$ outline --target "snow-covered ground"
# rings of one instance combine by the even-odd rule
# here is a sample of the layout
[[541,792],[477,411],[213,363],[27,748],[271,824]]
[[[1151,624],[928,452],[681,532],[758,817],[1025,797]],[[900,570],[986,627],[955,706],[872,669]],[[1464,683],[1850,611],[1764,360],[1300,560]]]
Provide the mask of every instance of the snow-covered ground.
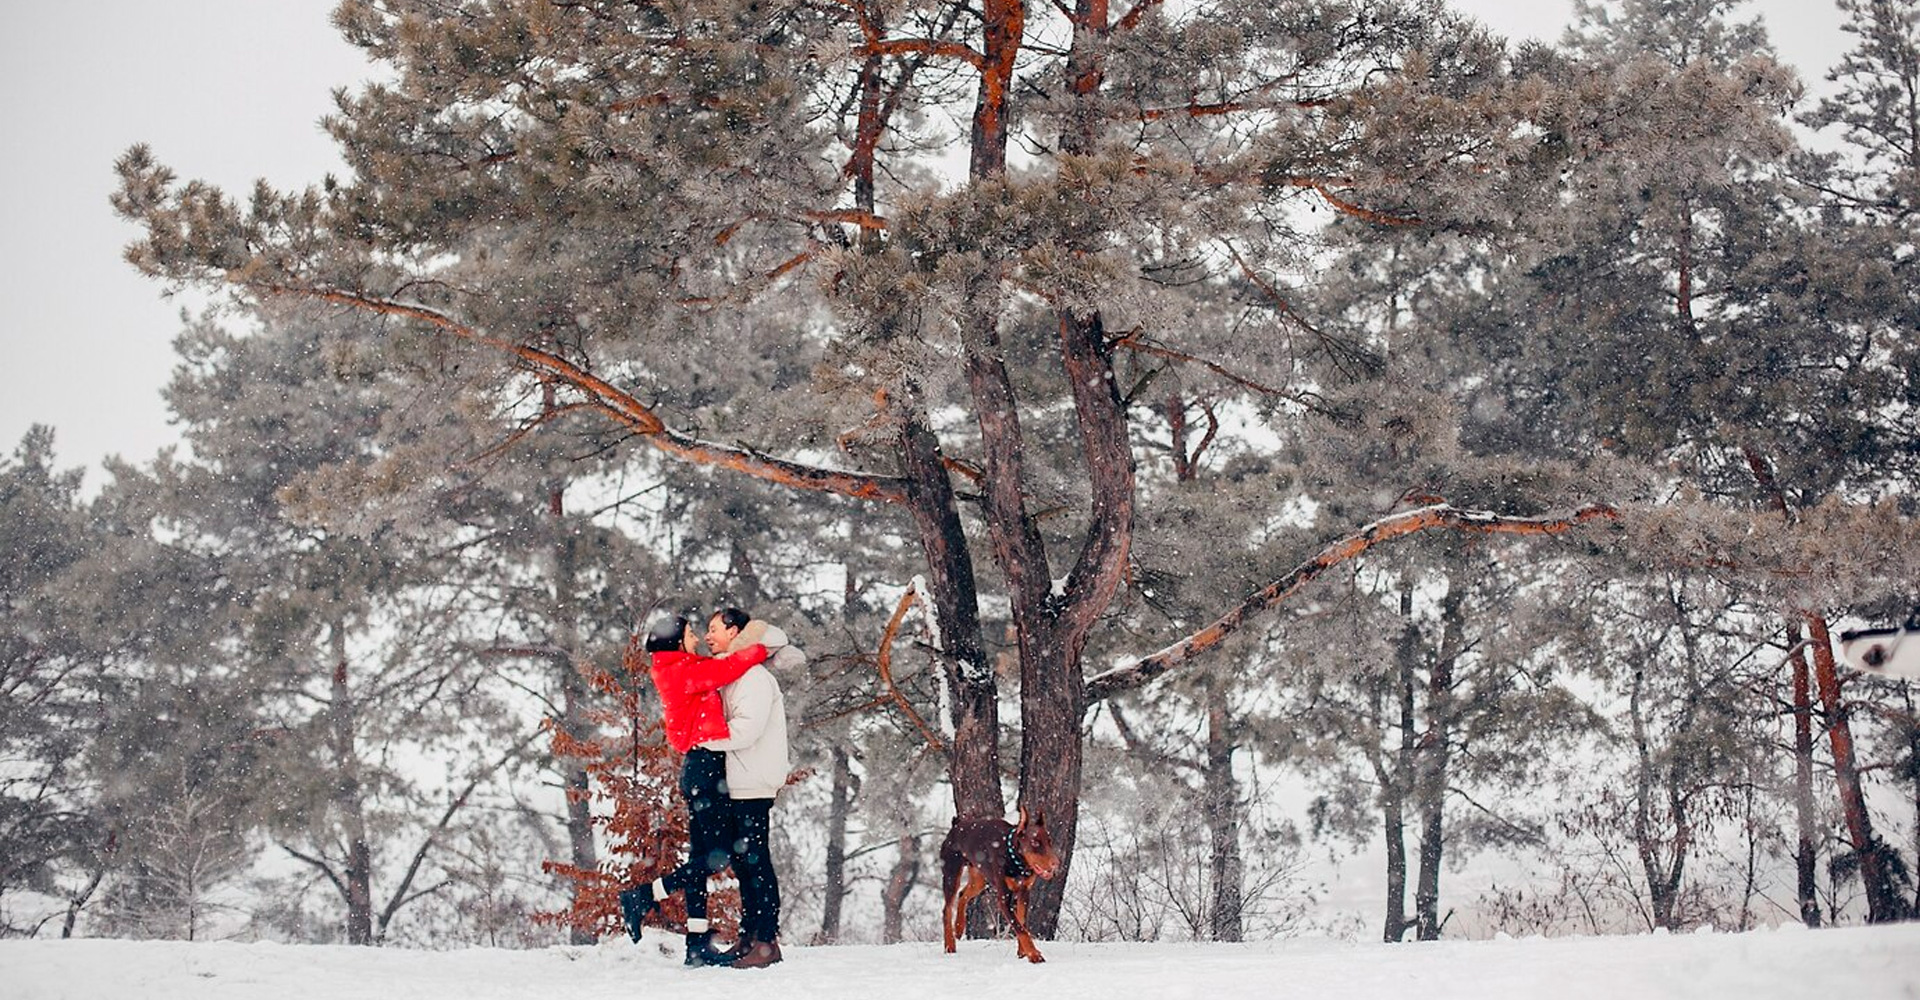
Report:
[[937,944],[786,949],[787,962],[765,970],[685,969],[658,934],[635,946],[623,940],[596,947],[435,952],[262,944],[151,942],[88,939],[0,941],[0,999],[110,998],[114,1000],[349,1000],[494,1000],[600,1000],[878,998],[1034,998],[1038,1000],[1158,1000],[1162,998],[1300,998],[1304,1000],[1638,1000],[1642,998],[1863,1000],[1920,997],[1920,925],[1809,931],[1795,927],[1751,933],[1476,941],[1394,946],[1306,940],[1229,945],[1043,943],[1048,963],[1033,967],[1016,959],[1012,942],[966,942],[957,956],[942,955]]

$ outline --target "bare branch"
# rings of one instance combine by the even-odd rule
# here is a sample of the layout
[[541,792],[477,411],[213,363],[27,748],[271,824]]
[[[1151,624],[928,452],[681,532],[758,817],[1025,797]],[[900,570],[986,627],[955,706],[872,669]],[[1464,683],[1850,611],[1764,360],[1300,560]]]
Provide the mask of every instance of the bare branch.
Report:
[[294,858],[315,867],[327,877],[344,899],[351,898],[346,886],[329,863],[322,859],[307,855],[282,842],[278,845]]
[[916,727],[931,747],[943,753],[949,752],[947,745],[917,712],[894,682],[891,666],[892,646],[905,615],[918,596],[913,586],[909,585],[889,621],[881,639],[876,659],[877,673],[890,694],[890,699]]
[[537,730],[516,744],[486,767],[476,772],[464,788],[452,798],[439,820],[423,840],[412,857],[405,874],[395,889],[378,920],[378,937],[383,940],[391,920],[397,911],[407,903],[445,887],[446,883],[409,895],[408,891],[427,855],[459,811],[464,806],[481,783],[520,754],[528,746],[545,733],[541,730]]

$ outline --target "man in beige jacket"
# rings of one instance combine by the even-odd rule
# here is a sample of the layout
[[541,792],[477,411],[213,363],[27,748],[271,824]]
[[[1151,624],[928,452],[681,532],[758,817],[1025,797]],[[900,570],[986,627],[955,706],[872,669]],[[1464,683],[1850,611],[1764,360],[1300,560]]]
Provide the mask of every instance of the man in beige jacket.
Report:
[[770,853],[771,808],[791,769],[784,696],[776,676],[768,667],[794,672],[805,665],[805,654],[791,644],[782,630],[732,607],[712,616],[706,640],[715,654],[760,643],[771,652],[770,658],[721,690],[729,736],[701,744],[705,748],[724,752],[729,805],[734,825],[731,864],[741,886],[743,912],[741,943],[733,968],[759,968],[782,961],[778,940],[780,901],[778,881]]

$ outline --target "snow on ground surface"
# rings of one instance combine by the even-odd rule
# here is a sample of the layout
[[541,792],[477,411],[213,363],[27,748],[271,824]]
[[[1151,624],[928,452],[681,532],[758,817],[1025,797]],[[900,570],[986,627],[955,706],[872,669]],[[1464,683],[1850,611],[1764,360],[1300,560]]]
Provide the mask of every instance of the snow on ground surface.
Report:
[[0,941],[0,1000],[226,1000],[231,997],[270,1000],[495,1000],[670,1000],[674,998],[780,1000],[823,998],[1130,1000],[1296,997],[1306,1000],[1553,1000],[1667,998],[1718,1000],[1920,998],[1920,924],[1884,927],[1550,939],[1538,938],[1387,946],[1319,940],[1293,940],[1242,945],[1042,943],[1048,962],[1034,967],[1016,959],[1012,941],[965,942],[957,956],[941,955],[938,944],[786,948],[784,964],[754,971],[682,967],[666,935],[651,934],[638,947],[622,940],[594,947],[517,951],[479,949],[439,952],[264,944],[153,942],[90,939]]

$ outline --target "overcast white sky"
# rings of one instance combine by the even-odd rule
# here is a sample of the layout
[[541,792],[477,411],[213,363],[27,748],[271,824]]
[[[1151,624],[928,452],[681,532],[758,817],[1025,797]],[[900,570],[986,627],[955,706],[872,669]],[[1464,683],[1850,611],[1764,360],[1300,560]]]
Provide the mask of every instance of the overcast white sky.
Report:
[[[94,465],[111,453],[141,463],[175,437],[159,394],[173,363],[171,346],[182,302],[161,299],[160,289],[121,261],[120,250],[135,234],[111,214],[112,163],[131,143],[146,142],[176,171],[243,193],[261,176],[280,187],[302,186],[341,166],[318,122],[331,108],[331,90],[359,83],[370,70],[327,22],[334,0],[78,0],[29,3],[13,1],[0,10],[0,78],[5,82],[0,128],[12,153],[0,158],[0,193],[5,205],[0,252],[0,454],[10,454],[31,423],[53,424],[62,466]],[[1830,0],[1756,0],[1747,7],[1767,19],[1778,52],[1815,85],[1847,45]],[[1556,38],[1569,16],[1570,0],[1453,0],[1456,5],[1513,38]]]

